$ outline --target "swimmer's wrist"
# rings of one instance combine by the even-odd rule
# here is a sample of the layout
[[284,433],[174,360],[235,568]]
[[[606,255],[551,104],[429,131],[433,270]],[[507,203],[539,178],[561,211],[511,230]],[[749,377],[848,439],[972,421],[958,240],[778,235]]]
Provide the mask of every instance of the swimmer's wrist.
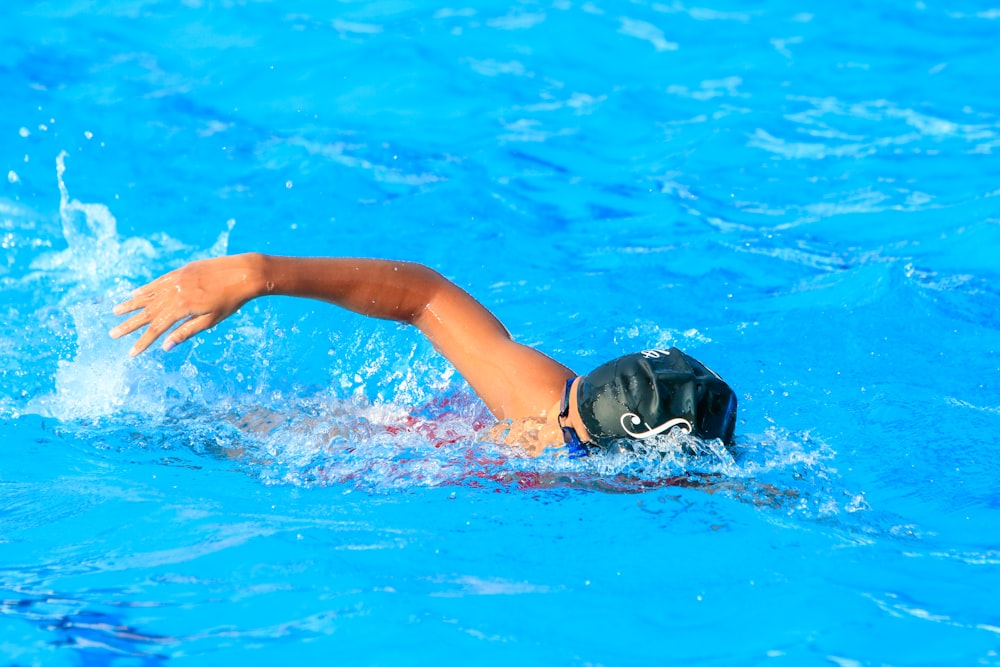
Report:
[[273,279],[268,277],[271,269],[271,265],[270,258],[262,253],[252,252],[245,253],[242,257],[246,264],[246,277],[251,293],[250,298],[254,298],[267,295],[273,293],[274,287]]

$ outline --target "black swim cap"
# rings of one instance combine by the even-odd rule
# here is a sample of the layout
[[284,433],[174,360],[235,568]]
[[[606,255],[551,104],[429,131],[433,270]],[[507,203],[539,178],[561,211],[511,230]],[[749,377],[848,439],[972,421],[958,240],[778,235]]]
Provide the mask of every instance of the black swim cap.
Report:
[[735,428],[737,401],[735,394],[722,378],[695,359],[674,348],[666,350],[657,349],[624,356],[604,364],[582,377],[578,387],[577,405],[585,426],[598,445],[606,445],[617,439],[646,439],[678,427],[703,439],[720,439],[727,445],[731,444]]

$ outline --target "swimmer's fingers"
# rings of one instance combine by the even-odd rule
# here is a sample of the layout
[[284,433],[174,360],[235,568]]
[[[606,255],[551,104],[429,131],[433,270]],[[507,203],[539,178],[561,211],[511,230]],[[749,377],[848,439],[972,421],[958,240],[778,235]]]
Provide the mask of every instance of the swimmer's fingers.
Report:
[[144,323],[149,325],[130,350],[129,355],[134,357],[143,352],[155,341],[175,324],[186,316],[186,314],[178,315],[163,313],[150,317],[148,308],[124,324],[130,324],[134,319],[138,322],[135,328],[141,327]]
[[130,298],[114,306],[113,313],[117,315],[123,315],[145,307],[155,300],[160,299],[171,294],[171,290],[176,291],[180,288],[176,287],[177,277],[177,271],[172,271],[136,289],[130,293]]
[[[165,319],[162,313],[165,307],[161,300],[156,299],[163,291],[155,292],[143,288],[133,291],[133,298],[114,306],[113,313],[117,315],[121,315],[136,311],[140,311],[124,322],[114,327],[109,331],[109,335],[116,339],[129,334],[157,319]],[[173,321],[178,321],[182,317],[175,317]]]
[[134,296],[131,298],[115,305],[112,310],[113,314],[118,315],[122,315],[139,310],[147,306],[150,300],[148,296],[144,295],[140,297]]
[[[162,315],[154,318],[150,316],[148,310],[144,310],[125,322],[115,327],[109,332],[111,336],[116,339],[129,334],[147,325],[147,328],[129,351],[130,356],[136,356],[144,351],[177,322],[185,316]],[[216,324],[216,318],[209,314],[192,316],[172,332],[164,339],[163,349],[168,350],[185,341],[192,336]]]
[[165,351],[168,351],[177,345],[184,342],[194,335],[209,328],[217,323],[216,318],[209,314],[205,314],[192,317],[172,331],[164,340],[162,347]]
[[116,315],[123,315],[135,311],[143,306],[134,299],[130,299],[114,305],[112,311]]
[[[127,335],[146,325],[150,319],[149,314],[145,310],[135,315],[124,322],[112,328],[108,333],[112,338],[117,339]],[[125,312],[132,312],[130,311],[122,311]]]

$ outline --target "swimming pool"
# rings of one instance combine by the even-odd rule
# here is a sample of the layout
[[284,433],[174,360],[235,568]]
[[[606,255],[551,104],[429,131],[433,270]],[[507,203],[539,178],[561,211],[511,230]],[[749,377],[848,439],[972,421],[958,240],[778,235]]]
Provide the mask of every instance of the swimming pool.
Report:
[[[475,8],[409,3],[146,1],[86,3],[65,0],[2,10],[0,216],[0,430],[0,656],[10,665],[272,664],[276,663],[625,665],[670,664],[1000,665],[1000,464],[994,453],[1000,428],[1000,212],[999,10],[976,3],[581,3],[475,3]],[[617,354],[672,343],[698,356],[734,384],[741,401],[735,452],[530,459],[479,437],[490,417],[463,383],[413,330],[289,299],[260,300],[187,347],[127,359],[128,342],[108,339],[111,304],[141,282],[193,258],[251,250],[288,254],[388,256],[431,264],[493,309],[517,337],[582,372]]]

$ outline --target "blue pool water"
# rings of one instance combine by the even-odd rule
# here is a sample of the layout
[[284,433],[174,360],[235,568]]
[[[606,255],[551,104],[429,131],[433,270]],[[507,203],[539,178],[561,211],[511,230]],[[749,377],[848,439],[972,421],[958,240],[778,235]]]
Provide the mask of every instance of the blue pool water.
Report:
[[[5,665],[307,664],[756,665],[1000,665],[1000,288],[1000,8],[979,2],[592,2],[433,4],[126,0],[95,2],[7,3],[0,12],[0,660]],[[582,372],[625,351],[674,344],[704,360],[735,385],[741,400],[737,447],[692,455],[664,444],[662,451],[576,460],[528,457],[483,438],[492,420],[466,385],[414,330],[280,297],[251,303],[229,321],[180,349],[127,358],[130,342],[110,340],[111,305],[140,283],[194,258],[251,250],[287,254],[386,256],[429,263],[497,312],[516,337]]]

